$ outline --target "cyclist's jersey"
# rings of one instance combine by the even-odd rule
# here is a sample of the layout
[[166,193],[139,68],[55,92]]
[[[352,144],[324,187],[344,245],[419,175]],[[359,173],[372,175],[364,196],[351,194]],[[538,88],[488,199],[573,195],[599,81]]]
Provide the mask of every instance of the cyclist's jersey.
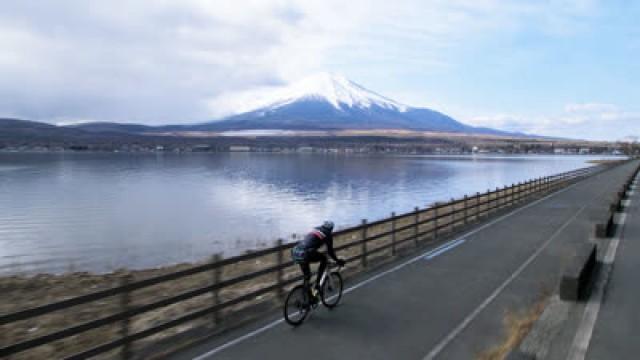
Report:
[[302,250],[305,252],[313,251],[317,251],[321,247],[326,244],[327,246],[327,251],[329,255],[332,259],[337,260],[334,250],[333,245],[333,237],[331,233],[327,234],[319,228],[315,228],[315,229],[306,235],[304,239],[297,244],[295,248],[298,250]]

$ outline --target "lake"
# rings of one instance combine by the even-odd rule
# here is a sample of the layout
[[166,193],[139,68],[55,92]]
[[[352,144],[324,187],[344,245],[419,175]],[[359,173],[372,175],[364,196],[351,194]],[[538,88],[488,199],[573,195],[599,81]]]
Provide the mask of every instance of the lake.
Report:
[[229,256],[251,249],[270,246],[279,236],[289,240],[292,233],[302,233],[326,219],[332,219],[339,228],[359,223],[362,218],[373,220],[389,216],[391,211],[403,212],[432,203],[534,178],[588,166],[587,161],[597,157],[575,156],[411,156],[235,153],[194,154],[54,153],[0,153],[0,273],[86,271],[105,272],[121,267],[144,268],[202,259],[216,252]]

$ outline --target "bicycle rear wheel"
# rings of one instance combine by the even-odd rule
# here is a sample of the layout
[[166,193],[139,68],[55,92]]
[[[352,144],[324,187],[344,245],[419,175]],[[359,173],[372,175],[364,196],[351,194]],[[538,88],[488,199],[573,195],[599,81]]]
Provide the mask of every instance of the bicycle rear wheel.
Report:
[[284,318],[290,325],[297,326],[303,322],[310,310],[309,300],[307,291],[303,285],[298,285],[290,291],[286,299],[284,307]]
[[343,281],[340,273],[336,272],[331,272],[328,278],[324,283],[322,288],[321,299],[322,303],[328,308],[332,308],[336,306],[339,302],[341,298],[343,291]]

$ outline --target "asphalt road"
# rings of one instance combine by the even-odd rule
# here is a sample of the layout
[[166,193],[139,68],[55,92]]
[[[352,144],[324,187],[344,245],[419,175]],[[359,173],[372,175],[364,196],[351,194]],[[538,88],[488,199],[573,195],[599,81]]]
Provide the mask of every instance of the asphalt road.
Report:
[[626,223],[620,239],[614,264],[588,349],[586,359],[638,359],[640,355],[640,311],[638,307],[640,303],[640,289],[638,278],[640,271],[640,192],[636,187],[627,211]]
[[502,340],[504,335],[503,319],[506,313],[527,310],[544,295],[556,289],[564,263],[571,255],[574,244],[585,241],[592,233],[594,221],[601,219],[613,197],[638,164],[633,162],[589,178],[545,198],[480,225],[458,238],[450,241],[444,251],[423,252],[422,256],[402,260],[346,284],[351,289],[344,297],[340,306],[331,311],[324,309],[316,310],[300,328],[292,328],[281,321],[279,312],[259,324],[239,329],[174,355],[175,359],[409,359],[471,359]]

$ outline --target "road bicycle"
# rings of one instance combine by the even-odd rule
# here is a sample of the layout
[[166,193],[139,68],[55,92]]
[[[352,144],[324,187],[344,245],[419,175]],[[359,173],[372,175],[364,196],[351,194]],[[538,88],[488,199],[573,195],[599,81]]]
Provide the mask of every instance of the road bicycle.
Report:
[[[326,308],[331,309],[338,305],[341,299],[343,291],[343,280],[339,271],[341,267],[334,263],[330,263],[326,267],[324,272],[321,277],[319,289],[316,294],[312,294],[313,298],[309,296],[310,292],[316,289],[310,289],[309,281],[305,280],[302,284],[295,286],[289,293],[286,299],[283,310],[285,319],[290,325],[295,326],[301,325],[310,312],[318,307],[318,298]],[[331,269],[337,269],[332,271]]]

